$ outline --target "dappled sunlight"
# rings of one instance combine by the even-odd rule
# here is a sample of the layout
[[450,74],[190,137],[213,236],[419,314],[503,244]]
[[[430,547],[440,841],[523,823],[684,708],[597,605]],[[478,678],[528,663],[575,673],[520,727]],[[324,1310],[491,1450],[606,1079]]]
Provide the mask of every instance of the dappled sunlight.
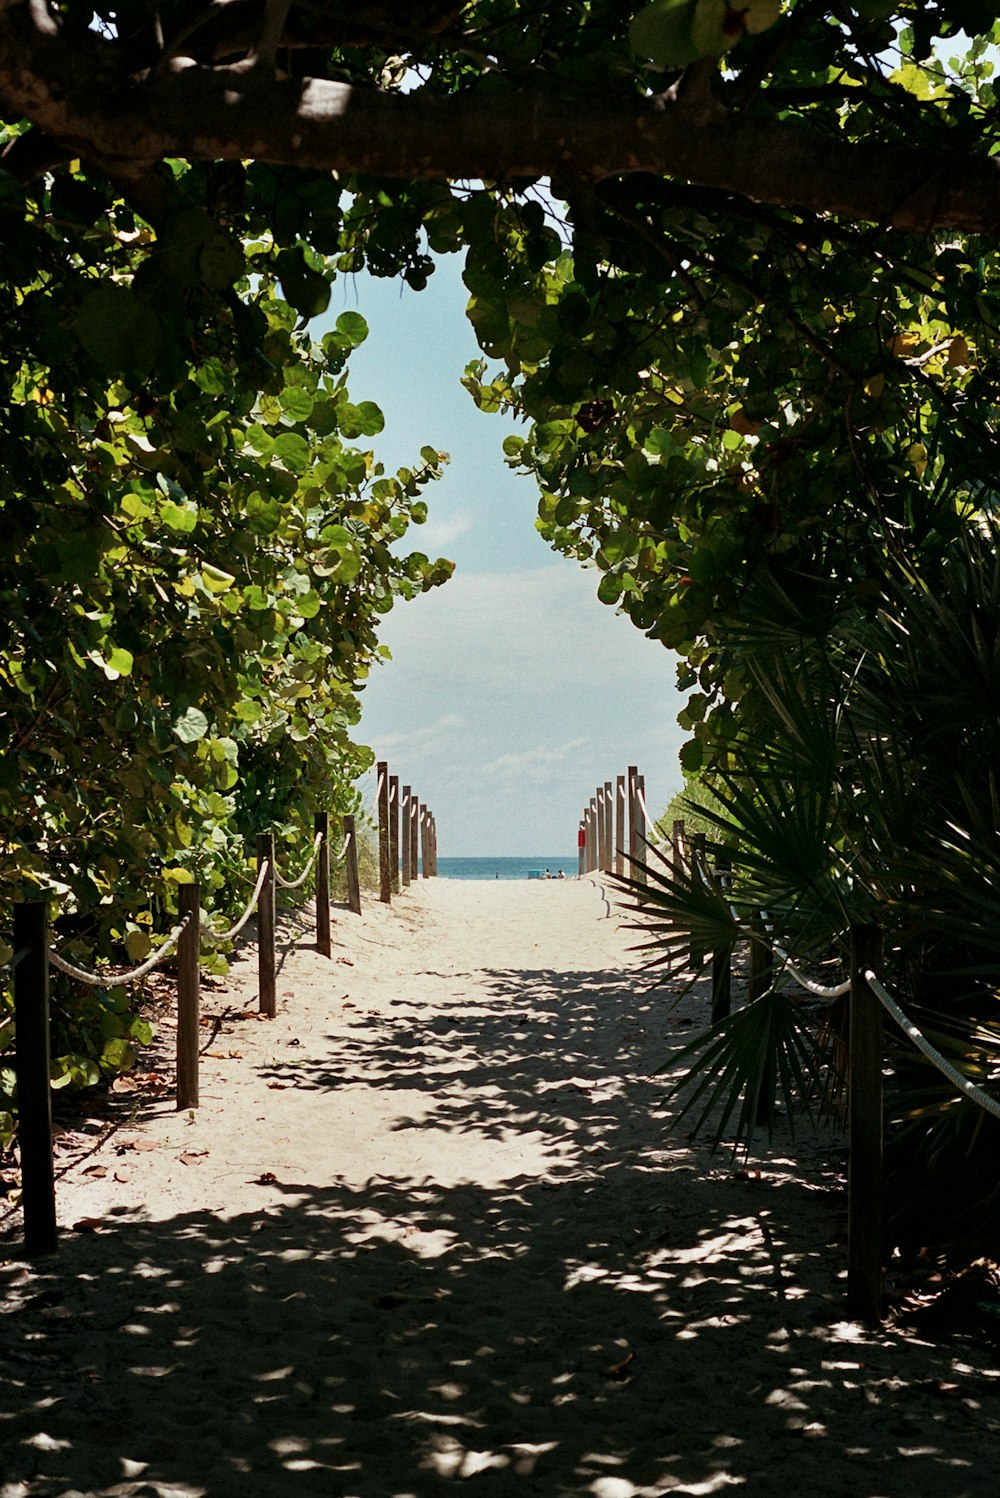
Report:
[[[809,1313],[829,1309],[830,1276],[821,1245],[797,1241],[795,1187],[770,1194],[769,1217],[801,1299],[779,1295],[753,1206],[757,1183],[702,1178],[689,1171],[633,1178],[626,1162],[595,1176],[544,1182],[525,1175],[498,1188],[373,1179],[362,1188],[290,1186],[286,1203],[221,1222],[198,1212],[160,1223],[135,1222],[114,1237],[68,1240],[59,1263],[40,1267],[22,1284],[7,1270],[5,1442],[13,1481],[32,1479],[26,1494],[66,1493],[81,1445],[100,1478],[94,1498],[112,1498],[123,1475],[142,1476],[144,1495],[235,1493],[242,1476],[276,1494],[323,1491],[375,1498],[434,1495],[457,1481],[485,1480],[499,1493],[709,1493],[756,1486],[779,1441],[783,1473],[803,1491],[825,1491],[811,1468],[819,1452],[871,1472],[856,1491],[883,1494],[986,1494],[968,1483],[971,1462],[954,1445],[955,1418],[991,1407],[996,1387],[970,1364],[960,1378],[965,1395],[951,1404],[898,1369],[896,1341],[846,1323],[832,1332]],[[857,1424],[904,1420],[898,1465],[888,1465]],[[116,1366],[94,1364],[92,1337],[110,1324],[118,1329]],[[939,1377],[955,1376],[942,1352]]]
[[[843,1163],[836,1138],[793,1147],[785,1129],[750,1162],[665,1129],[661,1079],[651,1074],[703,1019],[707,996],[697,989],[674,1010],[610,962],[565,971],[546,963],[451,971],[444,961],[414,965],[376,1006],[357,975],[322,1002],[309,1045],[293,1013],[267,1030],[246,1016],[230,1022],[260,1038],[254,1098],[276,1098],[273,1118],[255,1105],[259,1164],[223,1152],[215,1187],[188,1208],[183,1192],[200,1166],[178,1164],[176,1209],[154,1214],[135,1201],[109,1207],[103,1231],[65,1236],[58,1260],[2,1269],[0,1437],[7,1458],[3,1498],[75,1498],[87,1472],[86,1498],[299,1498],[439,1498],[461,1484],[499,1498],[630,1498],[762,1491],[777,1479],[789,1493],[888,1498],[992,1498],[993,1483],[976,1482],[974,1443],[1000,1434],[995,1398],[1000,1379],[975,1348],[955,1351],[843,1320]],[[326,1155],[305,1158],[314,1132],[332,1143]],[[170,1138],[213,1140],[178,1121]]]

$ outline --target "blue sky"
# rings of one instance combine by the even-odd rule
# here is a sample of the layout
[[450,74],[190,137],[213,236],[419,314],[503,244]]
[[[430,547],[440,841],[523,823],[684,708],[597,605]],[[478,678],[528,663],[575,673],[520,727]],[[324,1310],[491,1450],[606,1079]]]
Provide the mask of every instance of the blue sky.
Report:
[[457,570],[448,585],[391,611],[381,631],[394,659],[372,676],[362,696],[363,716],[358,734],[436,812],[441,856],[553,856],[574,854],[579,817],[595,786],[637,764],[645,776],[649,809],[656,816],[682,783],[676,755],[685,736],[675,721],[682,701],[674,685],[674,657],[596,599],[599,574],[553,553],[534,529],[537,495],[531,480],[513,473],[503,460],[502,441],[514,427],[508,418],[480,413],[459,382],[466,363],[480,354],[466,318],[460,259],[441,260],[425,291],[416,294],[398,282],[346,277],[336,281],[329,314],[313,326],[317,335],[344,309],[360,310],[371,334],[352,359],[348,382],[353,401],[374,400],[386,415],[385,431],[371,443],[388,470],[417,461],[420,447],[429,443],[452,457],[444,479],[426,489],[429,522],[409,532],[409,548],[452,558]]

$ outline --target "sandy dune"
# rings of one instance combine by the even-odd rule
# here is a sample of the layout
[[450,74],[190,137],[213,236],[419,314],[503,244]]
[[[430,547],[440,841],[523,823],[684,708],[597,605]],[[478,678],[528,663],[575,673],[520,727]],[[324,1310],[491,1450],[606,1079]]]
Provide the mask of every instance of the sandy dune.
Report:
[[986,1349],[864,1329],[842,1318],[844,1212],[839,1141],[775,1148],[745,1169],[666,1129],[654,1072],[704,1016],[704,994],[674,1009],[636,979],[625,933],[595,882],[466,883],[432,880],[358,918],[338,912],[332,963],[287,927],[276,1020],[258,1021],[252,949],[223,987],[206,994],[201,1109],[189,1117],[160,1100],[76,1154],[59,1182],[60,1252],[54,1260],[20,1262],[16,1219],[5,1221],[0,1287],[0,1498],[171,1498],[255,1494],[276,1498],[435,1498],[458,1487],[487,1498],[534,1495],[772,1494],[888,1498],[995,1498],[1000,1374]]

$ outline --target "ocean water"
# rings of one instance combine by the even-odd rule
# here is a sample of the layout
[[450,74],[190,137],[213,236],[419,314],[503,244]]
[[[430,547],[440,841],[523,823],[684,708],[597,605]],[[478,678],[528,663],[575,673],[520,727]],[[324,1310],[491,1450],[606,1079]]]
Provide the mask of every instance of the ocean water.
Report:
[[516,880],[527,879],[540,873],[543,877],[547,869],[553,877],[561,870],[566,877],[577,875],[578,857],[547,856],[531,858],[523,857],[477,857],[455,858],[438,857],[438,874],[440,878],[475,880]]

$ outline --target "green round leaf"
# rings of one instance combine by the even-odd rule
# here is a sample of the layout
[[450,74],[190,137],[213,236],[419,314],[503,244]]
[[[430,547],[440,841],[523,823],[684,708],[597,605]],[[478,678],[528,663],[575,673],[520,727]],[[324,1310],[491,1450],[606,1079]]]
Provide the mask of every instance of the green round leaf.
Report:
[[368,335],[368,326],[366,320],[359,312],[348,311],[341,314],[336,321],[336,331],[349,342],[352,347],[357,347],[364,342]]
[[208,720],[203,712],[199,708],[190,707],[172,722],[173,732],[177,739],[184,743],[192,743],[198,741],[206,735],[209,727]]
[[292,473],[304,473],[310,464],[310,450],[308,442],[297,433],[287,432],[274,439],[273,454]]

